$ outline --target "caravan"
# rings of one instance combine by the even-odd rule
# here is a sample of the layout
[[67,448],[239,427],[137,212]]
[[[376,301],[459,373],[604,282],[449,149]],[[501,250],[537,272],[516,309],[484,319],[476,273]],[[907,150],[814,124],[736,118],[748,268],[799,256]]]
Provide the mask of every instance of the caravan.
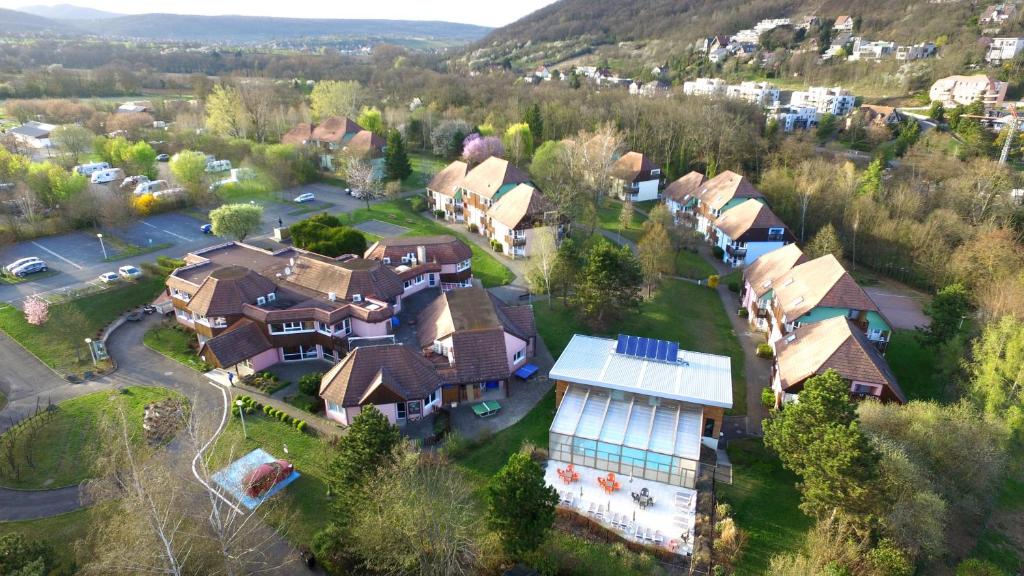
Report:
[[206,168],[206,172],[210,173],[230,171],[232,167],[230,160],[213,160],[215,161],[208,162]]
[[79,165],[74,167],[74,171],[85,176],[89,176],[98,171],[110,169],[110,165],[106,162],[97,162],[95,163],[90,163]]
[[108,168],[110,169],[99,170],[92,173],[90,180],[93,184],[99,184],[108,183],[118,179],[123,178],[123,170],[120,168]]
[[134,195],[153,194],[157,192],[164,191],[171,188],[166,180],[156,180],[154,181],[149,181],[138,184],[134,191]]

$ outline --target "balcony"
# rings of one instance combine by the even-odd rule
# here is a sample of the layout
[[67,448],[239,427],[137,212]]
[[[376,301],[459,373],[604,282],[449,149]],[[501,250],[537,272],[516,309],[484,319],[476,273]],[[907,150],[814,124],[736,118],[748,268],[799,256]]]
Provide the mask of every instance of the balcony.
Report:
[[729,244],[726,248],[726,252],[730,257],[737,258],[745,258],[748,250],[744,247],[735,247]]
[[525,235],[523,236],[514,236],[510,235],[505,237],[505,243],[510,246],[525,246],[527,240]]

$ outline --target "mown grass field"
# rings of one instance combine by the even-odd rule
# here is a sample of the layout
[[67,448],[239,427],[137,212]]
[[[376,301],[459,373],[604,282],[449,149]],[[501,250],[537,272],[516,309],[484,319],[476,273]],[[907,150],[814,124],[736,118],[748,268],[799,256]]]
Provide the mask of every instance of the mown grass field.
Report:
[[0,435],[0,448],[6,453],[11,442],[19,466],[17,474],[6,465],[0,468],[0,484],[7,487],[25,489],[55,488],[76,484],[94,475],[92,465],[104,443],[102,424],[105,417],[114,415],[113,407],[116,402],[123,403],[130,433],[136,442],[143,442],[143,415],[145,405],[171,397],[185,399],[174,391],[158,387],[128,387],[121,393],[114,391],[102,391],[67,400],[57,405],[55,411],[36,416],[34,422]]

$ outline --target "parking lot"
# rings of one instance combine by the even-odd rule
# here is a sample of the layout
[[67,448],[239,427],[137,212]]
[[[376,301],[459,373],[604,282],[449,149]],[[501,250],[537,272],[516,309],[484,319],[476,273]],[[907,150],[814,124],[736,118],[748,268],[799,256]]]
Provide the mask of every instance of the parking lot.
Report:
[[203,223],[187,215],[178,213],[169,213],[151,216],[133,223],[126,227],[117,230],[116,233],[124,240],[139,246],[165,243],[178,244],[185,242],[196,242],[210,239],[199,230]]

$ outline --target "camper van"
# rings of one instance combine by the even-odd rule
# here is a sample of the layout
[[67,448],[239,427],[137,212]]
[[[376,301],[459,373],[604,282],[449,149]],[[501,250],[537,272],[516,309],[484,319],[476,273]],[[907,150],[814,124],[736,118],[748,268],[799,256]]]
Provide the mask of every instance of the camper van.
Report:
[[169,183],[165,180],[156,180],[154,181],[142,182],[135,188],[134,195],[151,194],[169,189]]
[[96,163],[91,163],[79,165],[74,167],[74,171],[82,175],[89,176],[98,171],[110,169],[110,165],[106,162],[98,162]]
[[99,184],[108,183],[118,179],[123,178],[123,170],[119,168],[108,168],[110,169],[99,170],[92,173],[90,180],[93,184]]
[[230,171],[232,167],[230,160],[215,160],[208,163],[206,167],[206,172],[210,173]]

